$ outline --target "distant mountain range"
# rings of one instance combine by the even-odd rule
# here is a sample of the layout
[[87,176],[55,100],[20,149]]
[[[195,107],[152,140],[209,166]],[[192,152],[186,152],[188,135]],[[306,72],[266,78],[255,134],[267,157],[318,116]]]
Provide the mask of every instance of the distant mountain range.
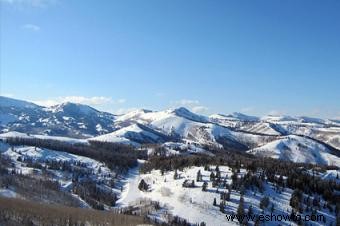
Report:
[[223,148],[229,150],[248,152],[255,155],[277,158],[298,162],[306,162],[340,166],[340,121],[307,117],[273,116],[258,117],[245,115],[240,113],[233,113],[228,115],[216,114],[209,116],[198,115],[182,107],[163,111],[137,110],[121,115],[114,115],[110,113],[99,111],[89,106],[72,103],[65,103],[47,108],[25,101],[0,96],[0,126],[1,136],[14,135],[19,133],[9,133],[13,131],[29,134],[52,136],[124,143],[139,146],[145,144],[159,144],[163,146],[171,153],[177,153],[181,149],[191,152],[205,152],[210,155],[207,147]]

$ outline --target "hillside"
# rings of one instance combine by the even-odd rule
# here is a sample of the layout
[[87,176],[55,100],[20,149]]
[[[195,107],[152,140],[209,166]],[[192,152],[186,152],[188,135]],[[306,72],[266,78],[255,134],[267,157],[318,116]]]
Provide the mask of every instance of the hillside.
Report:
[[[308,117],[276,116],[271,115],[260,118],[239,113],[233,113],[228,115],[220,114],[215,114],[208,117],[194,113],[183,107],[161,111],[137,110],[118,116],[108,113],[99,111],[89,106],[71,103],[66,103],[46,108],[24,101],[1,97],[0,102],[1,107],[0,114],[1,136],[23,136],[12,132],[20,132],[31,136],[43,138],[56,139],[87,138],[89,140],[82,139],[73,140],[73,142],[101,141],[131,145],[135,147],[151,144],[162,145],[171,153],[177,153],[171,148],[175,146],[192,150],[193,144],[197,149],[221,148],[232,151],[246,152],[263,156],[270,156],[287,160],[326,164],[338,164],[337,158],[334,154],[340,153],[340,125],[337,121],[320,119]],[[300,158],[289,157],[293,152],[282,151],[275,142],[282,140],[282,136],[293,136],[295,135],[301,136],[305,139],[295,139],[295,143],[304,147],[304,151],[298,151]],[[320,141],[318,146],[304,145],[311,142],[308,138]],[[331,148],[332,152],[325,152],[326,148]],[[170,146],[165,143],[172,142]],[[324,157],[312,157],[318,155]]]

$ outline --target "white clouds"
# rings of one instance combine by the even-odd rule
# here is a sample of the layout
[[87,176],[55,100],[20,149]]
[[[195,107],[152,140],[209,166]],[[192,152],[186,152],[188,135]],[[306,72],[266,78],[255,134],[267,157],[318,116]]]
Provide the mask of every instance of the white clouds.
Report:
[[174,103],[180,105],[184,106],[191,105],[195,105],[199,104],[199,101],[198,100],[182,99],[180,100],[174,101]]
[[1,93],[1,96],[12,98],[14,97],[14,94],[10,93]]
[[122,99],[124,98],[116,100],[117,105],[118,104],[122,104],[126,102],[126,99]]
[[44,8],[57,3],[57,0],[0,0],[1,3],[5,3],[11,5],[11,6],[20,7],[27,7],[40,8]]
[[22,29],[28,30],[36,32],[41,30],[41,29],[38,25],[32,24],[26,24],[22,26]]
[[104,105],[110,106],[108,105],[115,105],[122,104],[126,102],[126,99],[119,99],[115,100],[110,97],[98,96],[91,97],[77,96],[67,96],[63,97],[59,97],[51,99],[50,99],[31,101],[39,105],[46,106],[51,106],[62,103],[66,102],[70,102],[75,103],[84,104],[96,107],[103,107],[108,108]]
[[272,110],[270,111],[269,111],[267,115],[277,116],[281,116],[285,114],[281,111],[277,110]]
[[205,113],[210,109],[208,107],[202,106],[195,106],[191,108],[192,111],[196,113]]
[[196,113],[207,113],[209,109],[208,107],[204,106],[199,102],[201,101],[196,100],[184,99],[180,99],[182,100],[172,101],[171,104],[172,105],[176,107],[185,107]]
[[139,110],[136,108],[120,108],[114,111],[111,112],[115,113],[113,114],[120,115],[128,113],[132,111]]

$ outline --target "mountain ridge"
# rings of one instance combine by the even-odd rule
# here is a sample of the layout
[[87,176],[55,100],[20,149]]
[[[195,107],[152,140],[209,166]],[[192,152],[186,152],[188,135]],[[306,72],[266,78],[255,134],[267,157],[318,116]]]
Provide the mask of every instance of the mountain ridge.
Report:
[[[303,145],[314,141],[319,143],[324,149],[337,156],[340,151],[340,126],[337,122],[309,117],[274,116],[264,117],[249,116],[236,112],[228,115],[224,114],[216,114],[208,116],[200,115],[192,112],[186,108],[182,107],[160,111],[155,111],[143,109],[136,110],[122,115],[115,115],[107,112],[103,112],[87,105],[67,102],[47,108],[28,102],[5,97],[0,97],[0,129],[3,134],[12,131],[24,133],[75,138],[88,138],[89,140],[122,143],[135,146],[147,144],[157,144],[169,148],[166,143],[171,142],[177,145],[190,147],[194,144],[202,150],[206,147],[223,148],[227,150],[244,151],[256,149],[275,141],[279,142],[292,135],[302,137],[298,141]],[[314,162],[324,161],[319,159]],[[277,147],[273,145],[273,150]]]

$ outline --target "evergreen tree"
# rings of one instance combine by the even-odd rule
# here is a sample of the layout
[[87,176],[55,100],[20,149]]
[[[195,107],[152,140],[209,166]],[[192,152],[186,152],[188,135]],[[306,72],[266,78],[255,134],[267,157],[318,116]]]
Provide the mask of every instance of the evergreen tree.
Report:
[[271,213],[273,213],[275,209],[274,204],[272,202],[271,209]]
[[248,209],[247,215],[250,216],[254,215],[253,214],[253,208],[251,204]]
[[261,199],[260,204],[260,208],[263,210],[267,208],[269,204],[270,201],[268,197],[266,196],[265,196]]
[[200,169],[197,173],[196,180],[198,182],[202,181],[202,177]]
[[223,214],[225,211],[225,201],[222,200],[220,203],[220,210]]
[[144,181],[146,180],[142,179],[139,184],[138,186],[139,190],[143,191],[147,191],[149,187],[149,185]]
[[[242,195],[240,198],[239,205],[237,211],[237,215],[241,217],[245,215],[244,206],[244,199]],[[242,223],[241,220],[241,218],[239,218],[239,222]]]
[[174,178],[175,180],[178,179],[178,175],[177,168],[174,173]]
[[205,171],[209,171],[209,166],[207,165],[205,165],[204,168]]
[[211,171],[210,177],[210,181],[214,181],[215,179],[215,174],[212,172]]
[[207,189],[208,183],[206,182],[204,182],[202,186],[202,191],[206,191]]

